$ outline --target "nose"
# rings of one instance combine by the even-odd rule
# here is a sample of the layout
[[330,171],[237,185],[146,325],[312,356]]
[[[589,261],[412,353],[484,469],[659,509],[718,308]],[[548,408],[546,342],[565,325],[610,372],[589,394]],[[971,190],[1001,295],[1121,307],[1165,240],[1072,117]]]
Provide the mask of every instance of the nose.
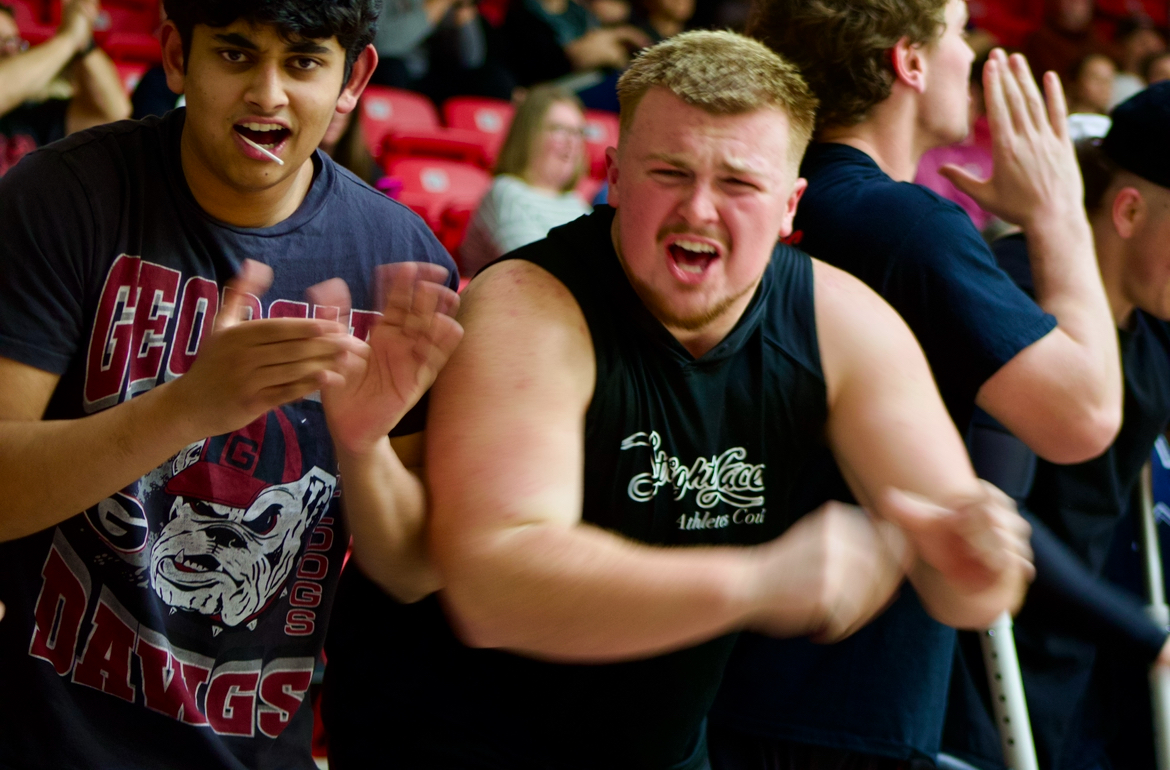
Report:
[[263,114],[272,114],[278,111],[289,103],[284,86],[283,75],[279,63],[275,62],[270,62],[256,68],[254,76],[245,94],[245,101],[251,106]]
[[710,184],[702,181],[696,181],[689,189],[679,208],[679,214],[693,228],[718,222],[719,217],[716,197],[717,193]]

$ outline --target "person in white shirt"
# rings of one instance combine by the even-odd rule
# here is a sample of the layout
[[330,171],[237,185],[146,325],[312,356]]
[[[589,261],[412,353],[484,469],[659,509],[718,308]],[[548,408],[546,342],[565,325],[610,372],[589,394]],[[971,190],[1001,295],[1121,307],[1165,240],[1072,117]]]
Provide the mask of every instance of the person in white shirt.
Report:
[[589,213],[591,207],[574,191],[586,164],[583,134],[585,123],[582,105],[573,95],[559,89],[544,86],[533,88],[518,109],[497,161],[494,182],[475,213],[460,251],[462,275],[469,276],[504,254],[545,237],[550,229]]

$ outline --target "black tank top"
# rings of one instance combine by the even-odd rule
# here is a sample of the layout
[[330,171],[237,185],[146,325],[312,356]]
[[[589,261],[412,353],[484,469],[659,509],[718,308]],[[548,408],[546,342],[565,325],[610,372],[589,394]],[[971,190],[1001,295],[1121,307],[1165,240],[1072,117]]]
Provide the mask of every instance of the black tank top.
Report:
[[[588,324],[595,349],[597,378],[586,421],[583,520],[638,541],[659,545],[759,544],[781,535],[801,513],[791,502],[806,458],[822,443],[827,407],[815,328],[811,259],[784,245],[777,246],[759,289],[737,326],[720,344],[699,359],[693,358],[644,307],[626,278],[609,237],[614,210],[601,206],[595,213],[551,232],[549,238],[509,255],[539,264],[572,292]],[[353,569],[343,579],[330,636],[326,718],[337,756],[364,762],[389,752],[403,757],[405,767],[693,769],[705,756],[702,725],[734,641],[733,635],[651,659],[608,665],[566,665],[541,662],[493,650],[470,650],[455,640],[434,597],[412,606],[397,605]],[[373,649],[387,664],[373,671],[368,661]]]

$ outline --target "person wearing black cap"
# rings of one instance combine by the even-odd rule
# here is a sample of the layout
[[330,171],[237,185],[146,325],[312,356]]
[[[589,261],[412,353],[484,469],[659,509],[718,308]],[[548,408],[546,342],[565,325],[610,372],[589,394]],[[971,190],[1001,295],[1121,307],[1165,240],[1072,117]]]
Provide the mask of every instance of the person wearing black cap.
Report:
[[[1038,576],[1015,623],[1016,639],[1040,767],[1052,770],[1110,767],[1105,754],[1109,729],[1099,693],[1093,683],[1094,668],[1109,658],[1170,666],[1170,646],[1166,630],[1146,617],[1137,598],[1101,578],[1119,521],[1129,511],[1137,511],[1138,477],[1156,439],[1170,424],[1170,270],[1170,88],[1167,82],[1141,92],[1117,107],[1106,138],[1081,140],[1078,152],[1100,271],[1117,327],[1125,380],[1124,420],[1116,440],[1104,454],[1088,462],[1061,466],[1037,459],[1033,479],[1020,507],[1030,513]],[[974,634],[961,634],[943,751],[987,769],[1005,767],[991,717],[979,644]],[[1000,239],[992,248],[1001,266],[1027,291],[1034,291],[1026,238],[1020,233]]]

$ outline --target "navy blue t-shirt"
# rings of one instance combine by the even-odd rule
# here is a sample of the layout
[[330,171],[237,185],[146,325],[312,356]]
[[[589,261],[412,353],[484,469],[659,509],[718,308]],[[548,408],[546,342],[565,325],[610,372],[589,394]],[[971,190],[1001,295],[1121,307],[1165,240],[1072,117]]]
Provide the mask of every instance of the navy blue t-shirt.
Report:
[[[1096,767],[1110,728],[1102,724],[1101,695],[1090,687],[1095,661],[1110,665],[1137,659],[1149,666],[1166,641],[1166,634],[1137,607],[1137,596],[1128,607],[1123,597],[1101,595],[1110,602],[1107,612],[1086,617],[1051,594],[1044,571],[1049,565],[1042,551],[1036,547],[1037,580],[1015,622],[1015,635],[1038,758],[1043,768]],[[1068,554],[1089,574],[1101,578],[1122,519],[1138,509],[1139,475],[1155,443],[1170,422],[1170,328],[1165,322],[1136,309],[1128,328],[1118,330],[1124,377],[1124,421],[1112,445],[1101,455],[1081,464],[1057,465],[1039,459],[1023,505],[1068,548]],[[1002,767],[979,646],[974,634],[963,634],[944,744],[948,752],[986,767]],[[994,250],[1000,265],[1029,293],[1033,286],[1026,239],[1019,235],[997,240]],[[1076,587],[1083,596],[1096,588],[1090,583]]]
[[[128,487],[50,529],[0,545],[0,597],[9,611],[0,627],[0,768],[311,768],[312,711],[305,697],[323,639],[348,540],[340,515],[340,478],[319,401],[309,398],[273,410],[239,431],[195,442]],[[0,356],[61,376],[44,418],[77,419],[114,406],[188,371],[222,301],[223,287],[247,257],[272,265],[276,280],[267,295],[247,298],[253,317],[338,317],[338,310],[305,302],[304,289],[334,276],[346,280],[353,295],[352,331],[363,338],[375,320],[373,274],[377,264],[427,260],[454,269],[452,261],[419,218],[316,153],[314,181],[300,207],[287,220],[262,230],[237,227],[213,220],[195,203],[182,172],[179,149],[185,111],[160,119],[112,124],[73,136],[26,156],[0,183]],[[95,453],[116,452],[117,447],[93,446]]]
[[[867,154],[844,144],[813,144],[801,168],[810,185],[798,209],[792,241],[814,256],[860,277],[900,313],[921,344],[948,411],[962,434],[971,418],[978,389],[1006,362],[1054,329],[1057,324],[1004,274],[962,208],[924,188],[890,179]],[[742,635],[727,669],[711,721],[753,735],[898,758],[935,755],[939,748],[955,634],[927,615],[909,583],[892,606],[866,628],[835,646],[815,645],[804,639],[775,640],[753,634]],[[809,474],[807,510],[828,499],[852,499],[829,453],[823,453],[819,474]]]

